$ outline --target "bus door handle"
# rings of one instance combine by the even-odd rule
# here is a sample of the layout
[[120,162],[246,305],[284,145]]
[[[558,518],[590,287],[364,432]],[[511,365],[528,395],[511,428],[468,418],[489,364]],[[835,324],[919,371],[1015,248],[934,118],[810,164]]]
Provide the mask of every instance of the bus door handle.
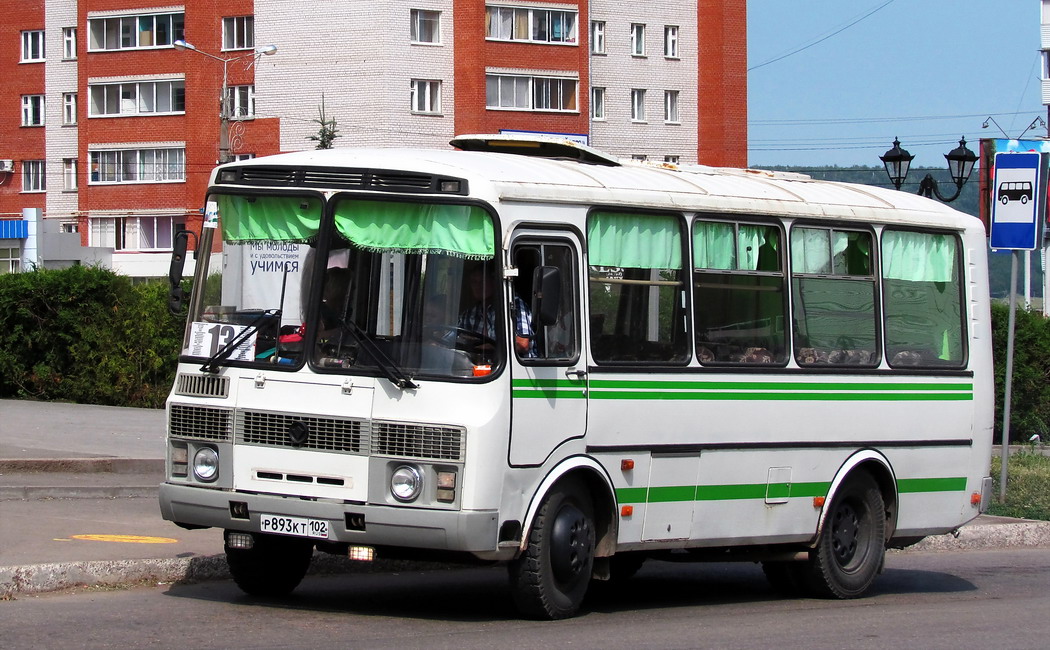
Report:
[[566,377],[570,379],[575,379],[578,381],[582,381],[586,380],[588,374],[586,370],[568,369],[565,372]]

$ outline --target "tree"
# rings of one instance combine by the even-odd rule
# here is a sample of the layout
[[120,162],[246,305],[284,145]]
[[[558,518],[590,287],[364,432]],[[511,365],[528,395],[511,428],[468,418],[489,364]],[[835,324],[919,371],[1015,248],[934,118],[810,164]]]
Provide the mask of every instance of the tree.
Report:
[[315,149],[332,149],[334,139],[339,138],[336,118],[327,119],[324,101],[324,96],[322,93],[322,100],[319,109],[319,117],[311,121],[319,125],[319,129],[318,133],[307,138],[318,143]]

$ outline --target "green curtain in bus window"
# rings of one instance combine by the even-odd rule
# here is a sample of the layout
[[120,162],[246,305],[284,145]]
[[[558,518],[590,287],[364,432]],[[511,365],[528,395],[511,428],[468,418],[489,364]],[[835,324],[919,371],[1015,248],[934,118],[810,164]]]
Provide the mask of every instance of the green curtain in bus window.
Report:
[[359,248],[372,251],[424,254],[441,253],[468,259],[492,259],[494,255],[494,228],[491,218],[484,210],[476,206],[366,201],[343,201],[336,206],[335,223],[338,231]]
[[792,272],[798,274],[827,274],[831,273],[830,246],[830,231],[824,229],[806,228],[794,228],[791,233],[791,250]]
[[678,269],[682,268],[681,247],[681,234],[678,220],[672,216],[652,215],[639,215],[616,213],[593,213],[589,219],[588,238],[589,264],[593,266],[607,266],[633,268],[668,269]]
[[956,241],[952,236],[933,234],[886,230],[883,234],[883,244],[882,257],[884,278],[891,279],[930,282],[953,282],[957,271],[955,261]]
[[779,252],[779,236],[776,227],[752,225],[740,225],[738,235],[737,248],[738,270],[780,271]]
[[321,203],[319,199],[304,197],[213,195],[218,207],[223,236],[226,241],[260,241],[264,240],[305,242],[317,235],[321,214]]
[[734,227],[730,223],[697,221],[694,225],[693,235],[694,251],[694,266],[698,269],[732,270],[736,269],[736,262],[734,240]]

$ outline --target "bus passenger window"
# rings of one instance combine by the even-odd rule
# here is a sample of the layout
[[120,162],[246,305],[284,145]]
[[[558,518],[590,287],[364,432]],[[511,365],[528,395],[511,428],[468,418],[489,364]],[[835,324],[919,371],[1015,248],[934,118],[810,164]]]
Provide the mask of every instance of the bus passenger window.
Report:
[[801,366],[873,366],[878,364],[875,306],[876,302],[875,278],[871,261],[872,238],[870,233],[811,227],[796,227],[791,230],[791,247],[795,360]]
[[961,259],[958,239],[951,235],[885,229],[882,235],[882,254],[886,356],[892,367],[914,366],[959,367],[964,364],[966,356],[962,306]]
[[[528,354],[523,354],[517,349],[518,356],[524,360],[534,359],[574,361],[578,356],[577,333],[577,319],[575,313],[576,278],[573,248],[560,242],[531,242],[516,244],[513,256],[518,275],[513,286],[516,308],[527,310],[531,325],[533,340]],[[552,267],[559,270],[561,278],[561,289],[554,322],[544,324],[538,314],[540,288],[537,284],[537,271],[542,267]],[[511,314],[517,320],[522,316]]]
[[682,363],[688,359],[687,318],[683,266],[681,219],[668,215],[595,212],[588,217],[590,309],[591,344],[594,360],[599,363],[618,362],[651,362]]
[[779,364],[786,362],[785,301],[785,278],[779,228],[771,225],[745,224],[723,221],[697,221],[693,227],[694,302],[697,356],[701,363]]

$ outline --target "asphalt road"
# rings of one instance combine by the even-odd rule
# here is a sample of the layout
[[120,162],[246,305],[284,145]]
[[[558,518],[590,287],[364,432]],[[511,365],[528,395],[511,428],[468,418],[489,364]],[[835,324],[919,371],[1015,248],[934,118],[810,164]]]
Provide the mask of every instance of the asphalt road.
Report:
[[1050,633],[1050,548],[1013,550],[892,554],[870,597],[851,601],[784,599],[773,595],[756,564],[647,564],[635,578],[618,587],[591,594],[579,618],[552,623],[519,620],[511,605],[503,568],[490,568],[310,577],[286,600],[263,600],[246,597],[229,581],[184,585],[146,585],[123,590],[66,592],[33,596],[0,603],[0,637],[5,648],[71,647],[270,648],[361,647],[374,648],[595,648],[918,648],[1044,648]]

